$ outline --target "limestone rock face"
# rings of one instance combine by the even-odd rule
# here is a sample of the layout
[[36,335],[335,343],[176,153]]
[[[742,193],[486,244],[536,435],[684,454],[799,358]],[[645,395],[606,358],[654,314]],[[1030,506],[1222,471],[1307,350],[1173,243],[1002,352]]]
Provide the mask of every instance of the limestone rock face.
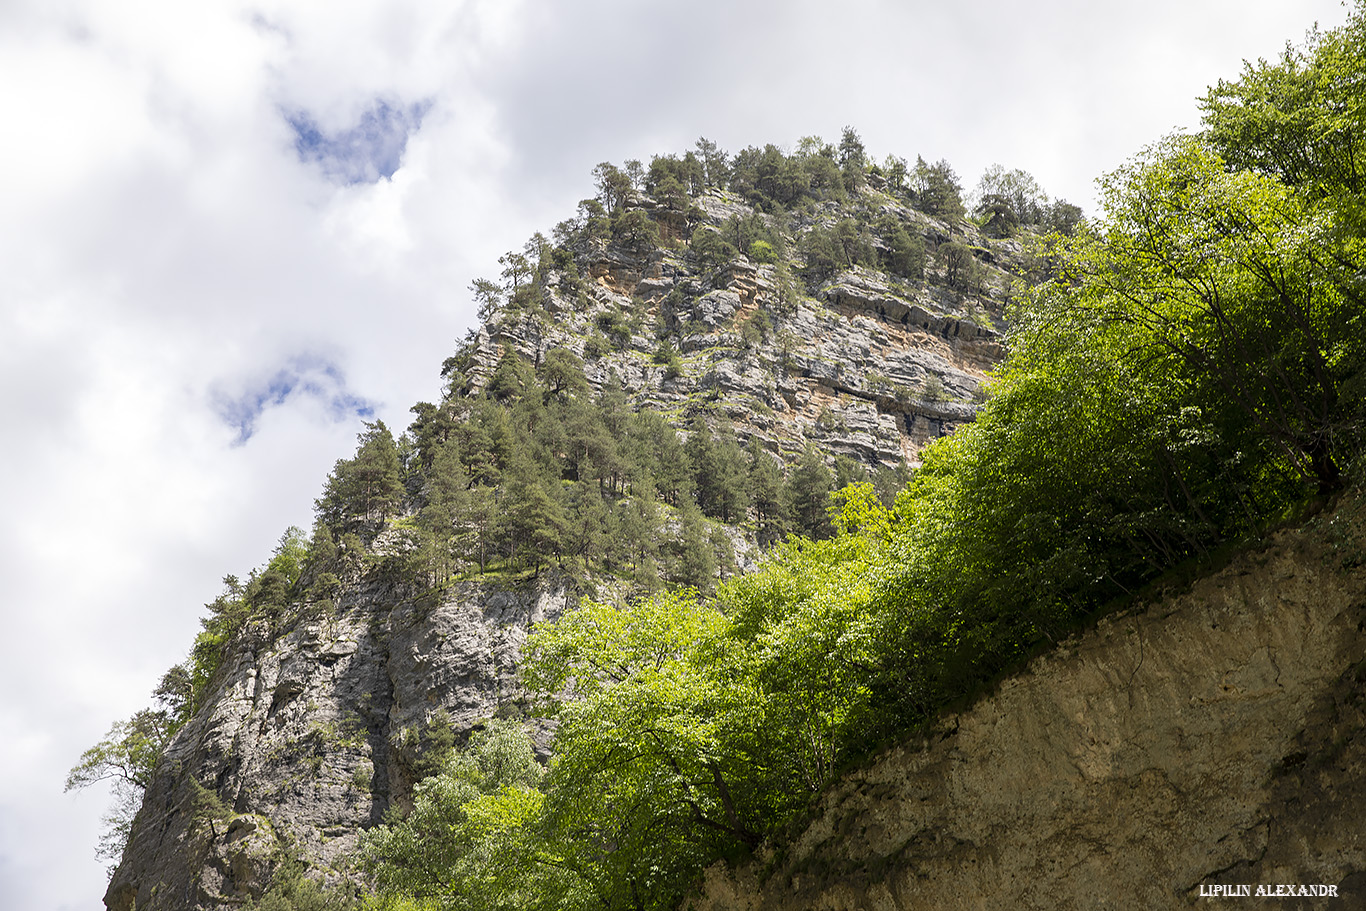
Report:
[[435,717],[459,732],[514,706],[521,697],[515,682],[516,664],[530,624],[561,612],[569,596],[561,583],[548,581],[525,591],[511,592],[471,583],[448,590],[436,604],[413,600],[395,588],[377,584],[353,588],[328,617],[306,622],[273,641],[261,630],[244,638],[230,655],[214,699],[174,739],[145,798],[124,857],[104,900],[113,911],[214,908],[237,905],[259,894],[285,849],[330,876],[356,846],[360,830],[379,821],[390,804],[408,799],[428,726]]
[[[742,255],[715,269],[704,266],[681,244],[640,251],[603,243],[576,249],[578,278],[553,272],[543,284],[541,306],[498,312],[469,344],[465,372],[470,392],[486,384],[503,352],[513,349],[537,365],[551,348],[564,348],[583,358],[588,381],[599,389],[615,375],[634,406],[658,410],[683,421],[699,413],[728,422],[743,445],[756,436],[769,451],[791,457],[811,441],[830,457],[843,455],[870,467],[915,462],[923,445],[973,418],[987,372],[1003,355],[999,325],[1006,286],[1019,262],[1019,243],[982,238],[969,224],[956,227],[969,232],[986,279],[975,290],[950,288],[932,264],[923,279],[906,282],[861,266],[845,271],[812,290],[777,264],[757,263]],[[697,200],[706,225],[724,233],[728,218],[756,216],[755,210],[734,196],[715,191]],[[921,235],[928,252],[956,236],[949,226],[897,205],[889,207]],[[671,370],[657,355],[665,337],[681,357]],[[838,212],[802,216],[813,224]],[[644,210],[653,212],[653,200],[637,200]]]
[[893,749],[825,794],[807,828],[783,852],[742,870],[711,869],[693,911],[784,909],[1078,909],[1185,908],[1200,904],[1202,885],[1336,884],[1340,898],[1287,900],[1283,907],[1366,908],[1366,648],[1366,508],[1356,501],[1300,531],[1281,532],[1269,544],[1168,600],[1105,619],[1094,629],[1039,659],[968,710],[948,718],[924,741]]

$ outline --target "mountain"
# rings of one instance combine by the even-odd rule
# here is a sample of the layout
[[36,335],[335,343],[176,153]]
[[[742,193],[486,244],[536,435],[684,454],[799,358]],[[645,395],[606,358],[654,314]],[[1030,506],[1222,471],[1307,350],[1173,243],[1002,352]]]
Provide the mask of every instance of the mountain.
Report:
[[[787,157],[772,147],[737,155],[728,180],[709,178],[696,156],[657,158],[645,176],[600,165],[597,195],[554,231],[503,257],[500,280],[474,283],[484,319],[441,368],[448,387],[441,403],[414,405],[415,423],[397,442],[382,424],[368,428],[353,459],[339,461],[320,498],[317,530],[286,533],[272,560],[213,604],[190,663],[172,670],[159,693],[163,735],[174,729],[151,773],[105,900],[110,909],[223,908],[260,896],[282,859],[293,857],[331,878],[346,870],[361,831],[411,803],[413,785],[438,767],[434,758],[491,717],[527,718],[531,708],[518,681],[519,650],[530,627],[592,596],[618,598],[685,583],[704,588],[746,566],[787,531],[829,535],[824,496],[834,486],[869,477],[890,498],[925,444],[972,420],[987,372],[1002,355],[1000,329],[1009,284],[1040,264],[1028,247],[1032,235],[992,237],[963,217],[951,169],[921,165],[920,190],[859,162],[846,190],[831,146]],[[539,726],[539,751],[546,756],[551,737]]]

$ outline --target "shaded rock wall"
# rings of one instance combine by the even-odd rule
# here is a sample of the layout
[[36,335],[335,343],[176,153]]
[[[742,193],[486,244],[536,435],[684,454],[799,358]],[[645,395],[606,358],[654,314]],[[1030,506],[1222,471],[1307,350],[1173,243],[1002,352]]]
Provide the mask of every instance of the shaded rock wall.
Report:
[[179,732],[163,759],[134,824],[127,850],[104,899],[113,911],[216,908],[237,905],[258,894],[281,857],[291,854],[332,875],[356,845],[361,829],[378,822],[390,804],[407,800],[424,747],[424,728],[437,715],[458,732],[502,711],[517,712],[516,662],[531,623],[559,613],[570,596],[559,583],[547,581],[527,592],[511,592],[472,583],[455,587],[433,600],[416,600],[385,584],[353,587],[330,616],[305,622],[273,641],[265,629],[242,637],[224,662],[212,701]]
[[1366,508],[1354,500],[1301,530],[1279,532],[1263,547],[1172,598],[1104,619],[1096,628],[1041,657],[968,710],[945,719],[931,738],[892,750],[824,795],[810,824],[779,857],[771,852],[746,870],[711,869],[692,911],[783,909],[1022,909],[1155,909],[1195,907],[1204,884],[1334,884],[1341,898],[1278,899],[1277,907],[1366,908]]

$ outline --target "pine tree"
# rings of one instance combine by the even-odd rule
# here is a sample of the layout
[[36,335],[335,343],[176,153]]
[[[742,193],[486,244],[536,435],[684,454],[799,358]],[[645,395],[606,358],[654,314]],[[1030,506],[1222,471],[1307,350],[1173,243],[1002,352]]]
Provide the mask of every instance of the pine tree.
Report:
[[701,512],[694,504],[685,502],[682,510],[678,540],[673,544],[668,576],[673,582],[706,591],[712,587],[716,570],[716,560],[705,520]]
[[314,503],[318,519],[339,534],[354,527],[354,523],[381,520],[400,504],[403,494],[399,455],[393,437],[382,421],[365,424],[366,430],[358,436],[359,446],[356,456],[349,460],[338,460],[326,482],[323,495]]
[[784,497],[796,531],[816,539],[829,537],[833,532],[826,510],[827,500],[834,486],[834,480],[823,459],[812,444],[808,444],[784,486]]
[[783,496],[783,480],[781,468],[777,461],[760,447],[757,438],[751,440],[748,450],[748,478],[757,525],[757,536],[761,546],[767,546],[786,536],[789,524],[787,505]]
[[550,558],[559,557],[562,552],[567,521],[563,505],[560,500],[558,482],[548,482],[530,455],[521,450],[514,458],[508,470],[496,519],[505,553],[517,562],[539,568]]

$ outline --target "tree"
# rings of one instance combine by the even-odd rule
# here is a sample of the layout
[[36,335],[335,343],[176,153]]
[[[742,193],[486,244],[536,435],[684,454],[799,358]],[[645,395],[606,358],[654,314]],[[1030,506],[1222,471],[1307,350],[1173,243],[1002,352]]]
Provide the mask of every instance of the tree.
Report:
[[931,166],[918,156],[912,177],[915,207],[930,215],[957,219],[963,215],[962,186],[956,174],[947,161],[942,159]]
[[907,161],[902,158],[889,154],[883,162],[883,171],[886,177],[888,187],[893,193],[900,194],[905,190],[908,171]]
[[365,430],[358,436],[358,451],[352,459],[337,461],[325,485],[323,495],[314,503],[318,519],[339,534],[352,528],[356,522],[369,522],[382,519],[401,502],[404,491],[401,478],[398,450],[392,435],[382,421],[365,422]]
[[757,438],[753,438],[748,448],[748,482],[752,497],[752,504],[756,517],[758,541],[764,547],[784,538],[788,527],[788,511],[782,493],[783,478],[780,464],[759,446]]
[[536,761],[532,741],[520,724],[492,719],[472,735],[466,749],[449,754],[438,773],[415,786],[411,811],[401,820],[391,820],[364,833],[360,848],[360,859],[386,901],[404,898],[436,902],[438,906],[492,911],[499,908],[528,907],[528,901],[555,893],[552,867],[538,864],[534,855],[525,850],[528,824],[538,816],[543,798],[538,788],[545,773]]
[[512,460],[502,492],[498,522],[501,536],[509,557],[538,569],[551,557],[558,557],[563,549],[566,520],[564,508],[560,500],[558,483],[551,484],[543,477],[529,454],[519,451]]
[[1202,135],[1232,171],[1247,171],[1275,178],[1285,184],[1299,189],[1309,201],[1331,201],[1334,208],[1348,207],[1360,211],[1360,195],[1366,180],[1366,130],[1366,112],[1361,103],[1361,74],[1366,71],[1366,14],[1360,2],[1344,27],[1325,33],[1314,31],[1302,48],[1288,47],[1276,61],[1245,62],[1242,77],[1233,81],[1220,80],[1201,101],[1204,128]]
[[633,191],[631,178],[609,162],[602,162],[594,168],[593,175],[598,192],[597,197],[608,217],[615,217],[623,208],[632,195]]
[[504,288],[509,292],[511,300],[515,303],[521,303],[523,299],[523,293],[532,277],[533,269],[531,262],[525,254],[514,251],[510,251],[499,257],[498,263],[504,267],[500,275],[504,281]]
[[973,213],[987,220],[992,232],[998,236],[1008,236],[1016,226],[1039,224],[1043,219],[1049,203],[1048,197],[1031,174],[1019,169],[1008,170],[999,164],[993,164],[983,174],[974,193],[977,202]]
[[669,578],[676,584],[702,590],[709,590],[713,583],[716,571],[715,554],[711,544],[706,521],[698,507],[690,502],[685,502],[680,512],[678,536],[670,547]]
[[707,187],[716,187],[723,186],[729,178],[728,155],[714,142],[703,137],[698,139],[695,146],[705,174],[705,183]]
[[659,241],[658,225],[643,211],[636,208],[619,214],[612,220],[612,235],[622,246],[639,251],[647,251],[657,246]]
[[534,384],[534,375],[530,366],[522,356],[510,346],[503,351],[485,389],[485,393],[494,400],[500,402],[514,402],[521,399]]
[[547,397],[554,397],[564,400],[587,394],[590,388],[583,372],[583,362],[569,350],[561,347],[555,347],[546,352],[541,368],[541,383]]
[[454,568],[455,554],[467,551],[468,534],[471,526],[469,480],[459,459],[458,447],[451,442],[437,450],[430,467],[425,474],[424,493],[427,502],[419,515],[419,525],[432,533],[437,564],[435,568],[437,577],[444,580]]
[[943,269],[945,282],[952,287],[962,290],[975,290],[981,283],[982,271],[974,256],[972,248],[959,241],[949,241],[939,246],[938,255]]
[[798,250],[804,261],[803,274],[813,286],[829,278],[844,264],[844,248],[838,243],[833,231],[827,230],[818,225],[814,225],[799,237]]
[[1088,280],[1079,299],[1111,318],[1132,324],[1145,351],[1200,387],[1203,408],[1218,400],[1229,421],[1244,422],[1277,448],[1298,475],[1314,481],[1325,494],[1341,487],[1343,459],[1352,443],[1343,437],[1357,407],[1342,391],[1366,364],[1366,334],[1359,331],[1366,300],[1340,269],[1355,253],[1335,239],[1330,215],[1276,177],[1229,169],[1223,159],[1198,138],[1173,138],[1105,181],[1108,228],[1088,254]]
[[481,323],[488,323],[504,302],[504,296],[502,288],[496,283],[487,279],[480,278],[471,283],[470,290],[474,297],[477,308],[478,317]]
[[738,846],[757,846],[763,821],[761,807],[748,799],[746,755],[723,744],[749,735],[755,728],[754,698],[744,682],[724,673],[724,653],[716,648],[727,624],[723,614],[686,591],[640,601],[623,608],[587,602],[529,638],[525,673],[529,684],[544,695],[574,691],[579,698],[557,704],[556,761],[547,779],[544,823],[562,861],[591,884],[595,908],[672,908],[710,860]]
[[571,487],[567,512],[565,540],[567,551],[588,563],[600,562],[608,550],[608,542],[613,530],[614,518],[604,502],[603,497],[597,486],[578,483]]
[[1084,214],[1080,207],[1060,198],[1049,205],[1044,221],[1045,228],[1067,236],[1073,235],[1084,222]]
[[833,488],[834,480],[822,457],[813,445],[808,442],[798,462],[793,468],[784,488],[784,499],[787,511],[793,522],[794,530],[813,538],[822,538],[830,535],[831,529],[826,510],[827,500]]
[[838,162],[843,175],[845,190],[854,190],[865,182],[864,172],[868,164],[868,160],[865,147],[857,132],[850,126],[844,126],[839,147]]
[[697,501],[703,512],[728,522],[743,515],[748,505],[748,493],[741,452],[728,426],[723,429],[719,439],[713,436],[704,419],[698,415],[689,427],[689,438],[684,448],[692,467]]
[[137,711],[129,720],[114,723],[101,741],[84,752],[77,763],[67,774],[64,791],[83,789],[101,781],[112,781],[112,803],[102,818],[103,829],[95,857],[113,864],[121,858],[130,835],[133,819],[141,804],[144,792],[151,784],[158,763],[171,739],[186,719],[186,711],[190,703],[187,691],[188,677],[174,668],[163,679],[154,697],[164,707]]
[[923,278],[926,257],[926,253],[923,237],[919,234],[910,234],[900,220],[889,214],[878,222],[877,229],[885,244],[887,251],[884,257],[883,266],[887,271],[909,278]]
[[876,258],[868,232],[858,222],[851,218],[843,218],[836,223],[833,234],[833,238],[838,250],[841,262],[845,267],[871,266],[876,264]]
[[382,420],[365,423],[365,431],[358,436],[360,445],[351,467],[351,480],[363,506],[364,515],[368,518],[377,513],[381,519],[398,506],[403,494],[398,453],[394,438]]

